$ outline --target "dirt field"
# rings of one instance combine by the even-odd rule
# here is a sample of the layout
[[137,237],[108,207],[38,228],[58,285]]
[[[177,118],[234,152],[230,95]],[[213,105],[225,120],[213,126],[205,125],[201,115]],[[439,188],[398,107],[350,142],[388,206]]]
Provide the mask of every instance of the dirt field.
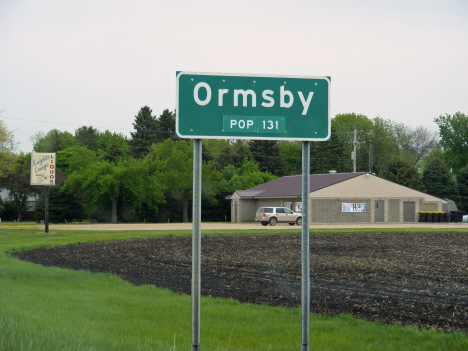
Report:
[[[350,313],[358,317],[388,323],[399,322],[403,324],[434,328],[446,331],[460,330],[468,332],[468,234],[378,234],[333,234],[311,235],[311,312],[322,312],[334,315]],[[288,306],[299,306],[301,277],[300,262],[300,235],[276,235],[271,232],[267,235],[245,236],[202,236],[202,294],[221,297],[231,297],[242,302]],[[12,255],[24,260],[50,266],[113,273],[136,285],[151,284],[184,294],[190,294],[191,276],[191,237],[168,237],[161,238],[79,244],[20,252]]]

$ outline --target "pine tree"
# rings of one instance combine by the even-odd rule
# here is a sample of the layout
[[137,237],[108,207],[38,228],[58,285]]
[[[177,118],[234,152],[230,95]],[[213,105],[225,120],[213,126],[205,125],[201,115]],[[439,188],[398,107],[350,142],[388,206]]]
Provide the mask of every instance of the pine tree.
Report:
[[426,191],[425,187],[421,180],[420,175],[416,167],[408,161],[397,156],[393,156],[387,164],[382,173],[381,176],[386,179],[410,188],[420,191]]
[[89,149],[95,151],[98,149],[99,145],[99,131],[91,126],[88,127],[84,126],[77,129],[76,128],[75,134],[75,138],[78,143],[83,145],[87,147]]
[[280,177],[284,175],[286,169],[286,165],[284,161],[280,155],[280,148],[278,142],[273,140],[252,140],[249,144],[249,148],[252,154],[253,159],[259,164],[259,168],[261,172],[269,172],[274,175]]
[[173,140],[175,140],[175,113],[171,112],[167,109],[165,109],[159,117],[158,122],[159,126],[158,130],[157,139],[158,142],[162,142],[166,139],[169,138]]
[[141,158],[145,156],[148,152],[151,146],[158,141],[157,138],[158,138],[157,133],[159,129],[159,125],[158,121],[152,114],[152,110],[147,106],[143,106],[135,117],[135,121],[133,124],[135,131],[130,133],[132,138],[129,142],[132,154],[137,158]]
[[330,141],[322,142],[311,142],[311,153],[310,170],[311,174],[320,174],[327,173],[331,170],[335,170],[340,173],[348,172],[352,171],[351,161],[347,150],[347,146],[345,143],[345,139],[335,132],[335,128],[332,126]]
[[430,164],[427,167],[423,174],[422,180],[426,188],[428,193],[434,196],[441,198],[447,198],[456,201],[458,197],[458,190],[457,185],[455,179],[451,173],[446,165],[438,158],[434,158]]

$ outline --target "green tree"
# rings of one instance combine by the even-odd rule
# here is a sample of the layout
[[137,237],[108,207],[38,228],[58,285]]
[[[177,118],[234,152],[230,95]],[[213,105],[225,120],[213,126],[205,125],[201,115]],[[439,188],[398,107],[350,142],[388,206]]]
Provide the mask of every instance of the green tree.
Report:
[[377,117],[373,119],[374,126],[372,131],[368,136],[371,146],[373,158],[373,163],[372,168],[377,174],[381,174],[384,170],[387,164],[393,156],[400,156],[401,154],[400,140],[404,132],[404,126],[387,119],[384,119]]
[[156,136],[157,142],[162,142],[168,138],[175,140],[175,113],[165,109],[159,117],[158,120],[158,130]]
[[57,167],[68,175],[72,173],[83,169],[89,165],[97,161],[98,157],[96,153],[84,146],[80,145],[76,145],[63,150],[57,151],[56,155],[57,161]]
[[141,209],[143,204],[155,210],[157,209],[158,205],[165,201],[163,192],[164,188],[161,181],[161,164],[156,160],[150,160],[146,158],[142,160],[129,159],[115,164],[105,161],[98,161],[90,165],[80,172],[75,172],[71,174],[65,184],[63,191],[79,191],[86,202],[86,211],[89,217],[94,213],[98,204],[103,203],[111,205],[111,220],[114,224],[118,222],[118,205],[119,201],[126,201],[132,204],[133,210],[137,212]]
[[457,206],[460,210],[467,211],[468,211],[468,166],[465,166],[460,170],[456,176],[458,190],[459,192],[459,202],[457,202]]
[[[183,222],[188,222],[188,212],[189,204],[192,198],[193,182],[193,141],[189,142],[185,140],[175,142],[171,139],[167,139],[162,143],[153,145],[151,153],[151,157],[161,159],[165,165],[163,170],[164,176],[163,181],[166,188],[166,194],[171,197],[177,200],[182,211],[182,218]],[[205,201],[216,202],[215,195],[224,187],[221,173],[217,172],[211,162],[203,162],[202,167],[202,195]]]
[[441,138],[440,143],[445,150],[445,158],[448,166],[452,168],[455,174],[457,172],[468,164],[468,116],[460,112],[456,112],[453,116],[448,114],[439,116],[440,117],[434,119],[439,128],[439,134]]
[[447,198],[456,201],[458,200],[458,190],[455,178],[444,163],[438,158],[434,158],[428,166],[423,173],[422,181],[427,190],[427,193],[440,198]]
[[243,190],[248,189],[261,184],[268,182],[277,178],[277,177],[268,172],[261,172],[257,163],[252,160],[245,158],[243,162],[240,167],[236,168],[232,165],[227,166],[223,171],[223,175],[227,181],[227,188],[230,195],[237,190]]
[[386,165],[384,169],[381,174],[382,177],[386,179],[410,188],[420,191],[425,192],[426,190],[423,183],[422,183],[420,175],[416,167],[407,160],[403,159],[398,156],[393,156]]
[[8,172],[12,170],[14,162],[15,156],[14,151],[15,153],[15,144],[13,134],[7,127],[1,119],[0,122],[0,178],[5,176]]
[[30,171],[31,165],[30,158],[30,154],[25,154],[21,153],[16,158],[12,167],[6,172],[4,177],[0,178],[0,188],[4,188],[8,190],[9,196],[12,200],[13,206],[17,214],[17,220],[21,222],[22,217],[26,210],[26,206],[28,197],[37,195],[40,191],[39,187],[34,187],[30,185]]
[[91,150],[96,151],[99,149],[99,131],[91,126],[87,127],[88,126],[83,126],[75,130],[75,136],[76,142],[86,147]]
[[118,149],[125,154],[125,157],[129,155],[130,148],[129,147],[129,139],[124,134],[112,132],[108,130],[103,131],[105,132],[98,132],[98,143],[100,151],[106,152],[111,144],[116,145]]
[[[61,185],[50,187],[49,194],[49,222],[54,223],[63,223],[67,221],[82,220],[84,212],[83,205],[74,193],[65,191],[61,191]],[[43,193],[39,199],[38,207],[36,210],[36,220],[38,221],[45,218],[45,197]]]
[[279,144],[278,141],[272,140],[251,140],[248,145],[253,158],[259,165],[260,171],[264,172],[268,172],[274,175],[279,177],[283,176],[286,172],[286,164],[282,157],[281,157]]
[[130,145],[131,152],[135,157],[140,158],[144,157],[149,151],[152,145],[158,141],[158,135],[159,125],[158,121],[152,114],[152,110],[147,106],[143,106],[140,110],[136,116],[133,125],[135,132],[131,132],[131,139],[129,143]]
[[75,137],[71,133],[67,132],[62,132],[57,129],[51,129],[46,135],[43,131],[39,131],[33,135],[30,139],[33,145],[33,150],[36,152],[57,152],[65,149],[72,146],[76,144]]

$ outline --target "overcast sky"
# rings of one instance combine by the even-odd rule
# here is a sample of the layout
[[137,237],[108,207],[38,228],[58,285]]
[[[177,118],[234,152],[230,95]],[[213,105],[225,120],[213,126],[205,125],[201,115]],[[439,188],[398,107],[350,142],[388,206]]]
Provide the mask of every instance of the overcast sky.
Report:
[[72,132],[83,125],[129,134],[133,129],[132,123],[141,106],[148,105],[157,116],[165,109],[175,110],[176,71],[214,72],[252,74],[331,76],[331,115],[349,112],[361,113],[371,118],[378,116],[411,126],[424,125],[437,129],[434,118],[446,113],[468,112],[468,1],[464,0],[300,1],[192,1],[42,0],[38,1],[0,0],[0,103],[1,117],[20,143],[19,149],[28,153],[33,149],[28,139],[39,130],[46,132],[53,128]]

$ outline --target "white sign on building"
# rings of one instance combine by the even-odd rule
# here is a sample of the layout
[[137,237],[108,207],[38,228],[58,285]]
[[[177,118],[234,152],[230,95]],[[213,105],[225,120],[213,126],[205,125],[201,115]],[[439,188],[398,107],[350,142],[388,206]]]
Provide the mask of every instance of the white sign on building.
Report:
[[55,185],[56,167],[56,153],[38,153],[32,152],[31,161],[31,185],[36,185],[51,186]]
[[353,213],[359,213],[366,212],[366,203],[342,203],[342,212]]

